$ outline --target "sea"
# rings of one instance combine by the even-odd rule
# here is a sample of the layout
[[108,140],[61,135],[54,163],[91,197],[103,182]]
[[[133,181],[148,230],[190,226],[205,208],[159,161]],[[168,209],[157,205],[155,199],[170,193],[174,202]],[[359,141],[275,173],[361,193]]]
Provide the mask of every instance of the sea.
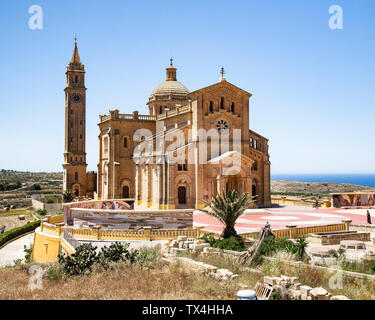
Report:
[[340,183],[346,183],[355,185],[371,187],[375,187],[375,174],[271,174],[271,180],[283,180],[305,182],[317,182]]

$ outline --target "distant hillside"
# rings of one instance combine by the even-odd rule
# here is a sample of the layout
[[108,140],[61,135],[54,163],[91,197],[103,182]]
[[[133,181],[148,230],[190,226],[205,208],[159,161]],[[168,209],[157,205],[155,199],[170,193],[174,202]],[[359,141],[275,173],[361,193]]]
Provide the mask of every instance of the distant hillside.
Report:
[[31,196],[35,194],[42,196],[61,196],[63,180],[63,175],[61,172],[57,173],[33,172],[25,172],[1,169],[0,172],[0,209],[8,205],[13,205],[19,208],[31,206]]
[[349,184],[337,183],[328,183],[324,182],[314,183],[299,182],[293,181],[282,180],[280,181],[271,181],[271,194],[288,195],[298,195],[315,196],[313,195],[327,196],[331,193],[355,192],[360,191],[371,191],[375,193],[375,188],[361,186]]

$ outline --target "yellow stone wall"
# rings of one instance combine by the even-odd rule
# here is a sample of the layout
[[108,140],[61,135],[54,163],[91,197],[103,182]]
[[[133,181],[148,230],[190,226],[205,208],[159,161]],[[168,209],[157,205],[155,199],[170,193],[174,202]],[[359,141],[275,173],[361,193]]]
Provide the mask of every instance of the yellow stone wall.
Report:
[[42,263],[49,263],[57,261],[57,257],[60,251],[61,239],[60,237],[46,234],[38,231],[39,227],[35,233],[34,237],[34,241],[32,253],[32,257],[35,262]]

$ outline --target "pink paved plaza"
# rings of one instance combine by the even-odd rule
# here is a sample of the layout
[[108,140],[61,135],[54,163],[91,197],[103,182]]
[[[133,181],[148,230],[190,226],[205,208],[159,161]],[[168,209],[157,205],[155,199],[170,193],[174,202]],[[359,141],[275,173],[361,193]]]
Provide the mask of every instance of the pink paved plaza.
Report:
[[[298,227],[334,224],[341,223],[343,219],[351,219],[353,224],[367,224],[366,210],[362,209],[353,209],[349,210],[333,208],[319,208],[319,209],[304,207],[287,206],[283,207],[262,209],[247,210],[245,214],[239,218],[236,225],[236,229],[238,233],[243,233],[255,231],[264,226],[267,221],[271,224],[271,229],[284,229],[288,224],[292,224]],[[221,223],[212,217],[197,210],[194,214],[194,226],[203,226],[205,231],[218,232],[223,230]],[[370,210],[374,222],[375,224],[375,210]]]

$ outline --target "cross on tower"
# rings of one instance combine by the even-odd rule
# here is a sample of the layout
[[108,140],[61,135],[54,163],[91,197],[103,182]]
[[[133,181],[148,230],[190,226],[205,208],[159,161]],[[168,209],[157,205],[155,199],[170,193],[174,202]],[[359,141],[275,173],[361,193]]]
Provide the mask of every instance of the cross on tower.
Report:
[[170,65],[173,66],[173,58],[171,56],[170,61]]
[[224,67],[222,67],[220,73],[221,73],[221,77],[224,77],[225,71],[224,72]]

